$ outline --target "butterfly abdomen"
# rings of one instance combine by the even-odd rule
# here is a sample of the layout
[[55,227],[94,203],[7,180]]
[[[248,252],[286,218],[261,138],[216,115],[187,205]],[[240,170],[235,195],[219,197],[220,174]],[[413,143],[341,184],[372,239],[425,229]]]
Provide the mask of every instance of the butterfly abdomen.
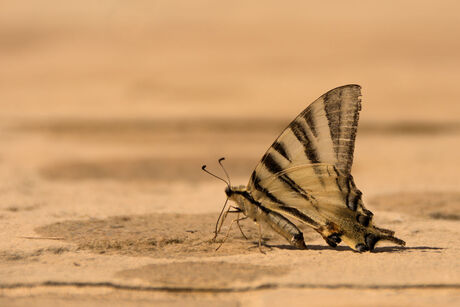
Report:
[[260,224],[264,224],[269,226],[276,232],[282,236],[292,245],[298,248],[304,249],[306,246],[304,240],[303,234],[295,225],[282,215],[269,209],[260,202],[254,199],[250,193],[242,187],[233,188],[226,190],[227,196],[236,203],[241,210],[247,217]]

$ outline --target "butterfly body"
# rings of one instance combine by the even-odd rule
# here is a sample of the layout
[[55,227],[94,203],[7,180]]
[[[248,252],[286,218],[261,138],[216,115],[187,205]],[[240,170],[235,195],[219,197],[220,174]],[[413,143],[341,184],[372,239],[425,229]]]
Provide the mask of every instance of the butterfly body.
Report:
[[244,215],[258,223],[266,224],[289,241],[293,245],[299,248],[305,248],[303,234],[289,218],[308,225],[320,234],[329,245],[334,247],[341,242],[360,252],[372,250],[379,240],[388,240],[403,246],[405,242],[393,236],[393,231],[380,228],[373,225],[373,213],[364,207],[361,191],[357,188],[350,173],[353,160],[354,145],[361,106],[360,94],[360,85],[347,85],[332,90],[321,96],[296,117],[292,123],[284,130],[267,151],[253,172],[247,186],[227,187],[226,192],[228,198],[235,202]]
[[238,207],[243,213],[247,217],[259,224],[265,224],[271,227],[276,232],[285,238],[292,245],[301,249],[306,248],[304,240],[303,233],[297,228],[298,227],[282,215],[266,207],[261,203],[253,198],[251,194],[245,186],[240,186],[236,187],[227,187],[225,191],[229,199],[236,203]]

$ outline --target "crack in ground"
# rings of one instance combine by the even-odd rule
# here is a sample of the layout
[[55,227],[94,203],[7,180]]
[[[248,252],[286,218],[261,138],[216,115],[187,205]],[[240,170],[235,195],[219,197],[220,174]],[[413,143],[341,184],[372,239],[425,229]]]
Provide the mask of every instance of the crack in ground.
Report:
[[47,282],[33,283],[0,284],[0,289],[7,290],[22,288],[55,287],[75,287],[80,288],[84,287],[101,288],[110,288],[120,290],[143,291],[158,292],[181,293],[226,293],[245,292],[265,290],[276,289],[336,289],[373,290],[397,290],[420,289],[460,289],[460,284],[456,283],[452,284],[437,284],[433,283],[425,284],[397,285],[398,284],[380,285],[374,285],[338,284],[313,284],[309,283],[301,284],[280,284],[268,283],[255,286],[218,288],[196,287],[181,287],[159,286],[135,286],[119,284],[111,282],[68,282],[46,281]]

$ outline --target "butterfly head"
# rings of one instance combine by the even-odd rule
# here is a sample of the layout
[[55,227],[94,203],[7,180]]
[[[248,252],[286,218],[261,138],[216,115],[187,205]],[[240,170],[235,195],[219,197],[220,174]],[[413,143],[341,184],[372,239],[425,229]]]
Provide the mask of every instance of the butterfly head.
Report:
[[247,209],[248,209],[247,202],[249,202],[253,199],[246,186],[241,185],[239,186],[227,186],[225,190],[225,195],[226,193],[227,198],[234,202],[237,206],[236,208],[242,212],[246,215],[248,214]]
[[[227,180],[224,179],[210,172],[206,169],[206,165],[202,165],[202,170],[209,174],[210,175],[222,181],[226,184],[225,193],[227,197],[227,200],[230,199],[236,202],[239,194],[243,193],[247,189],[243,186],[232,186],[231,183],[230,178],[225,168],[222,163],[222,161],[226,158],[220,158],[218,161],[224,172]],[[224,207],[225,209],[225,204]]]
[[228,185],[225,189],[225,193],[229,199],[233,194],[234,192],[234,190],[232,189],[233,188]]
[[247,192],[247,190],[246,186],[241,185],[239,186],[232,186],[228,185],[225,189],[225,194],[226,194],[228,198],[232,199],[237,194],[241,194],[245,192]]
[[[242,212],[246,215],[246,212],[244,204],[245,200],[249,195],[245,186],[232,186],[230,180],[229,176],[222,163],[225,158],[220,158],[218,162],[222,168],[226,176],[227,180],[224,179],[206,170],[206,165],[202,165],[202,170],[214,177],[226,183],[225,193],[227,197],[221,212],[217,220],[215,230],[215,235],[214,239],[216,238],[224,221],[227,214],[232,208],[238,210],[232,212]],[[229,199],[236,203],[239,207],[229,206],[224,215],[224,212],[226,207]]]

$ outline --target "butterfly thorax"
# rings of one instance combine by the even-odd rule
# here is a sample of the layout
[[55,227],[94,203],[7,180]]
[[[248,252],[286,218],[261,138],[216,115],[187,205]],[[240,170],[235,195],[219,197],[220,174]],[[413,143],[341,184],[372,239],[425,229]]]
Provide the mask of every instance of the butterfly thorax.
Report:
[[247,216],[252,219],[256,220],[257,213],[257,209],[260,205],[260,203],[254,199],[247,187],[243,185],[238,186],[227,186],[225,192],[228,198],[232,201],[237,204],[238,208]]

